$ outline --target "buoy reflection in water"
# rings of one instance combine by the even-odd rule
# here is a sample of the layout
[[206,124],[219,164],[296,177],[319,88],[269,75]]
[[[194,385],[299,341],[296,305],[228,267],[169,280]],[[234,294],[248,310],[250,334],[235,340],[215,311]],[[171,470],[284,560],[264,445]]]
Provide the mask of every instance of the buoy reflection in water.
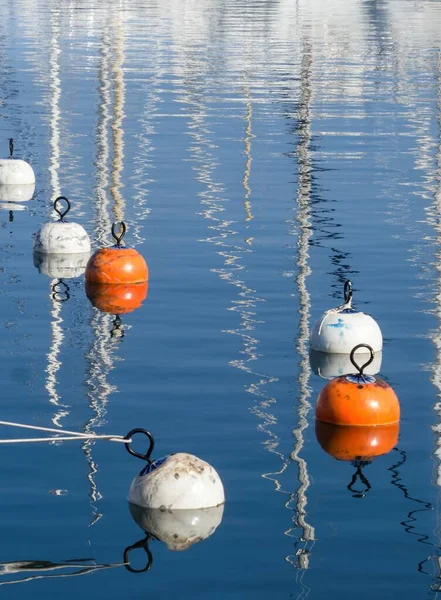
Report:
[[129,502],[130,513],[138,526],[148,534],[165,543],[169,550],[176,551],[186,550],[192,545],[206,539],[212,535],[221,523],[223,517],[224,505],[196,510],[182,509],[175,510],[171,509],[158,509],[144,508]]
[[367,492],[371,489],[371,485],[363,472],[363,468],[371,463],[373,459],[389,453],[398,443],[399,429],[399,423],[389,425],[365,427],[359,426],[340,426],[316,421],[316,438],[323,450],[337,460],[349,462],[355,467],[355,471],[350,482],[347,486],[354,498],[363,498]]
[[102,312],[120,315],[129,313],[141,307],[147,296],[148,290],[148,282],[136,284],[108,284],[92,283],[86,280],[85,288],[86,294],[92,305]]
[[52,278],[65,279],[78,277],[84,274],[87,262],[90,256],[90,253],[69,254],[42,254],[34,251],[33,256],[33,263],[40,273],[48,276]]
[[35,189],[35,185],[33,182],[32,184],[10,185],[0,184],[0,202],[26,202],[32,199]]
[[[309,355],[311,368],[315,374],[325,379],[331,379],[353,372],[354,369],[348,354],[330,354],[311,350]],[[381,370],[382,358],[382,352],[376,352],[373,361],[364,369],[364,373],[368,375],[375,375]],[[361,354],[356,357],[361,363],[366,362],[370,355]]]
[[389,453],[396,445],[398,441],[399,431],[399,422],[391,425],[370,426],[366,427],[360,426],[341,426],[328,423],[324,423],[317,420],[315,426],[316,438],[323,450],[332,456],[337,460],[346,461],[351,461],[358,460],[369,461],[379,456]]

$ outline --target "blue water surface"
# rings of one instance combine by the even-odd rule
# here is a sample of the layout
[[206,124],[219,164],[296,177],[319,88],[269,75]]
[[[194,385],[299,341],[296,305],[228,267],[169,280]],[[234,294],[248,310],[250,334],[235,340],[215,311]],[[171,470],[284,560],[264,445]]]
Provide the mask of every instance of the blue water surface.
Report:
[[[155,458],[184,450],[211,462],[223,480],[227,500],[222,521],[211,536],[183,551],[173,551],[157,538],[150,541],[151,569],[138,575],[125,568],[144,569],[148,556],[141,546],[132,550],[128,566],[123,551],[146,536],[130,515],[127,499],[130,482],[144,465],[116,442],[65,442],[1,445],[0,582],[2,597],[122,598],[334,599],[438,598],[440,586],[441,304],[441,3],[428,0],[199,0],[69,0],[0,0],[0,154],[8,156],[8,137],[15,139],[15,154],[33,164],[37,182],[32,199],[22,203],[0,198],[0,304],[3,420],[78,431],[123,435],[135,427],[146,427],[156,436]],[[375,315],[385,336],[381,372],[400,397],[402,415],[399,438],[389,453],[362,467],[333,459],[315,438],[314,405],[324,382],[309,361],[309,330],[323,311],[342,303],[344,280],[353,280],[355,307]],[[69,279],[50,265],[41,274],[33,263],[32,236],[45,221],[55,218],[51,203],[62,193],[73,201],[69,218],[87,228],[94,249],[111,244],[111,222],[124,220],[129,228],[124,241],[144,255],[150,270],[147,299],[139,309],[119,316],[96,309],[87,298],[82,270]],[[44,435],[0,426],[0,439]]]

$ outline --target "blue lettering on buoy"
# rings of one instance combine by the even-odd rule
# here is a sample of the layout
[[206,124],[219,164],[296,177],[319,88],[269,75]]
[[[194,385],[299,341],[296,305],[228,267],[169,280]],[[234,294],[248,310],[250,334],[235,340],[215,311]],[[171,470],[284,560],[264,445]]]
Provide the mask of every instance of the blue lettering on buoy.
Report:
[[350,329],[345,324],[342,319],[339,318],[337,322],[338,323],[328,324],[327,323],[326,327],[339,328],[343,328]]
[[142,470],[139,475],[139,476],[143,476],[148,474],[152,472],[160,466],[168,459],[170,455],[166,456],[158,459],[152,462],[147,464]]

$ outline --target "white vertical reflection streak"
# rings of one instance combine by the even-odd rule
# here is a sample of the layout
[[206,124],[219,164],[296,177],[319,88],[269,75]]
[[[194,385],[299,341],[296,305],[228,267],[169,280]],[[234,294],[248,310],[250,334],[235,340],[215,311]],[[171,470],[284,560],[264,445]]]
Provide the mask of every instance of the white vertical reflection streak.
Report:
[[[117,220],[124,220],[124,201],[119,190],[122,185],[121,176],[123,165],[123,133],[122,126],[124,114],[125,86],[122,67],[124,60],[124,40],[121,11],[117,11],[118,16],[112,28],[108,19],[104,25],[100,53],[101,58],[99,73],[99,121],[97,125],[97,154],[95,162],[96,170],[96,224],[95,229],[98,239],[102,243],[108,240],[111,227],[110,208]],[[108,382],[109,373],[114,369],[115,355],[115,342],[110,335],[113,316],[94,309],[91,325],[94,336],[94,340],[86,358],[88,365],[87,383],[89,390],[87,394],[93,414],[82,429],[87,433],[92,432],[106,423],[105,418],[110,395],[117,391],[117,387]],[[81,445],[89,466],[88,478],[90,487],[89,498],[92,511],[92,518],[89,526],[96,524],[102,516],[96,505],[102,497],[94,478],[99,468],[92,455],[92,448],[95,442],[87,441]],[[113,156],[110,171],[108,164],[110,159],[109,142],[109,123],[112,132],[111,141]],[[107,191],[109,176],[112,184],[110,191],[113,203],[110,204]],[[111,91],[111,80],[113,80],[113,119],[110,123],[112,98]],[[111,45],[114,49],[113,66],[110,59]],[[111,32],[114,36],[112,45]]]
[[[217,234],[200,241],[212,243],[219,247],[218,253],[224,260],[224,268],[211,270],[218,274],[221,279],[238,288],[239,299],[231,301],[231,306],[226,309],[240,314],[239,328],[224,331],[240,337],[244,346],[241,352],[247,358],[231,360],[229,364],[259,379],[247,386],[246,391],[259,399],[249,410],[260,419],[258,430],[264,432],[269,438],[262,443],[266,450],[280,457],[282,465],[280,470],[272,473],[263,473],[262,477],[273,482],[276,490],[285,493],[277,477],[284,472],[290,460],[277,450],[280,442],[279,437],[270,429],[277,424],[277,417],[269,411],[269,407],[276,402],[276,398],[269,396],[264,387],[277,381],[276,377],[257,372],[251,368],[251,364],[262,356],[257,352],[260,341],[254,336],[256,325],[262,323],[256,317],[256,305],[264,300],[256,295],[256,291],[249,287],[243,279],[239,278],[239,273],[247,268],[242,262],[247,254],[252,253],[251,244],[253,238],[247,237],[244,241],[248,246],[233,244],[227,238],[239,233],[231,227],[236,222],[217,216],[225,210],[224,203],[229,201],[220,195],[225,191],[222,184],[215,182],[213,176],[217,163],[210,149],[216,148],[206,118],[208,111],[203,91],[200,91],[194,72],[198,73],[202,79],[204,71],[202,63],[196,64],[188,64],[191,84],[185,87],[189,91],[182,101],[190,106],[188,113],[190,119],[189,133],[193,141],[190,149],[197,173],[197,178],[206,188],[198,194],[203,207],[202,216],[210,221],[209,229],[214,230]],[[252,160],[252,116],[252,103],[247,82],[244,88],[245,100],[245,123],[244,148],[245,162],[243,179],[245,219],[246,224],[252,219],[251,190],[249,183]]]
[[[59,45],[60,27],[59,23],[60,13],[59,9],[51,8],[50,13],[51,33],[49,66],[50,70],[49,77],[50,83],[49,87],[50,93],[50,164],[49,169],[53,200],[61,194],[58,174],[60,154],[60,112],[59,105],[61,89],[59,58],[61,51]],[[57,375],[62,363],[58,358],[64,337],[61,325],[63,321],[61,316],[62,302],[56,300],[53,293],[53,286],[57,283],[58,279],[51,279],[49,296],[51,303],[51,340],[50,349],[47,355],[48,364],[45,370],[47,374],[45,386],[49,396],[49,402],[56,407],[51,420],[58,427],[62,426],[61,419],[67,416],[69,412],[60,402],[60,397],[57,391]]]
[[296,228],[298,232],[297,247],[297,261],[298,273],[296,280],[299,296],[299,311],[300,315],[299,332],[296,348],[300,357],[298,421],[298,425],[293,432],[295,443],[291,458],[298,466],[299,486],[286,505],[289,508],[294,508],[296,516],[295,521],[296,526],[287,531],[287,535],[293,536],[296,528],[300,527],[302,531],[300,540],[304,545],[297,550],[296,556],[287,556],[286,560],[300,569],[299,582],[303,588],[298,598],[307,597],[311,589],[302,582],[304,572],[309,566],[309,553],[315,541],[315,529],[306,521],[307,493],[310,483],[306,460],[301,455],[304,443],[304,432],[308,425],[308,414],[311,408],[309,400],[311,393],[309,382],[311,373],[308,344],[309,336],[310,298],[306,285],[306,281],[311,272],[308,262],[309,254],[309,240],[312,234],[310,201],[312,180],[311,172],[312,168],[310,155],[311,133],[311,114],[312,86],[311,81],[312,59],[311,43],[303,41],[300,82],[300,100],[297,121],[298,142],[296,151],[298,166],[298,179]]
[[124,27],[123,12],[121,9],[116,11],[116,31],[114,49],[115,47],[113,69],[114,91],[114,109],[113,118],[111,123],[113,156],[111,174],[112,185],[110,191],[113,201],[112,210],[116,221],[120,221],[124,220],[124,215],[125,203],[120,190],[123,185],[121,177],[123,168],[124,155],[123,122],[125,115],[124,109],[125,103],[125,87],[123,67],[125,58],[124,49]]
[[[437,109],[438,138],[436,170],[436,186],[434,194],[434,213],[431,218],[437,237],[437,250],[435,254],[435,268],[438,274],[435,301],[435,311],[438,321],[438,328],[432,336],[432,340],[435,347],[435,360],[432,369],[431,381],[438,391],[438,400],[434,407],[439,421],[441,418],[441,57],[439,63]],[[438,422],[433,428],[437,435],[436,440],[436,449],[434,453],[438,460],[438,464],[436,468],[436,485],[441,488],[441,424]],[[440,495],[438,495],[436,506],[436,534],[439,540],[441,529],[440,510]],[[441,557],[437,555],[437,579],[441,580]],[[434,588],[438,598],[439,583]]]

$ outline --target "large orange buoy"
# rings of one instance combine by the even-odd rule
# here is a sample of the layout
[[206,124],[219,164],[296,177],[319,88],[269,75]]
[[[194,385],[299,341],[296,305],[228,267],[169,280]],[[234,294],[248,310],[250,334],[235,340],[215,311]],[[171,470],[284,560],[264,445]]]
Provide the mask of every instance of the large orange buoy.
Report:
[[99,284],[131,284],[144,283],[148,281],[148,267],[143,257],[134,249],[121,246],[122,240],[126,232],[126,226],[124,222],[120,222],[120,233],[116,234],[116,222],[112,226],[112,235],[116,241],[116,245],[112,247],[99,249],[93,255],[88,262],[86,269],[86,281]]
[[148,282],[133,284],[110,284],[94,283],[86,281],[85,289],[86,294],[93,306],[103,312],[120,315],[129,313],[140,307],[147,296],[148,288]]
[[369,461],[376,457],[389,453],[397,444],[399,433],[399,422],[391,425],[367,426],[342,426],[321,422],[316,420],[316,438],[323,450],[332,456],[337,460],[346,461]]
[[[363,374],[364,368],[374,360],[374,353],[371,347],[366,344],[360,344],[351,349],[350,360],[359,372],[358,374],[344,375],[330,381],[322,390],[318,398],[316,409],[316,418],[320,421],[337,425],[354,426],[389,425],[399,422],[400,416],[400,407],[398,399],[392,388],[380,378]],[[367,348],[371,355],[368,361],[360,368],[354,359],[354,353],[361,347]]]

